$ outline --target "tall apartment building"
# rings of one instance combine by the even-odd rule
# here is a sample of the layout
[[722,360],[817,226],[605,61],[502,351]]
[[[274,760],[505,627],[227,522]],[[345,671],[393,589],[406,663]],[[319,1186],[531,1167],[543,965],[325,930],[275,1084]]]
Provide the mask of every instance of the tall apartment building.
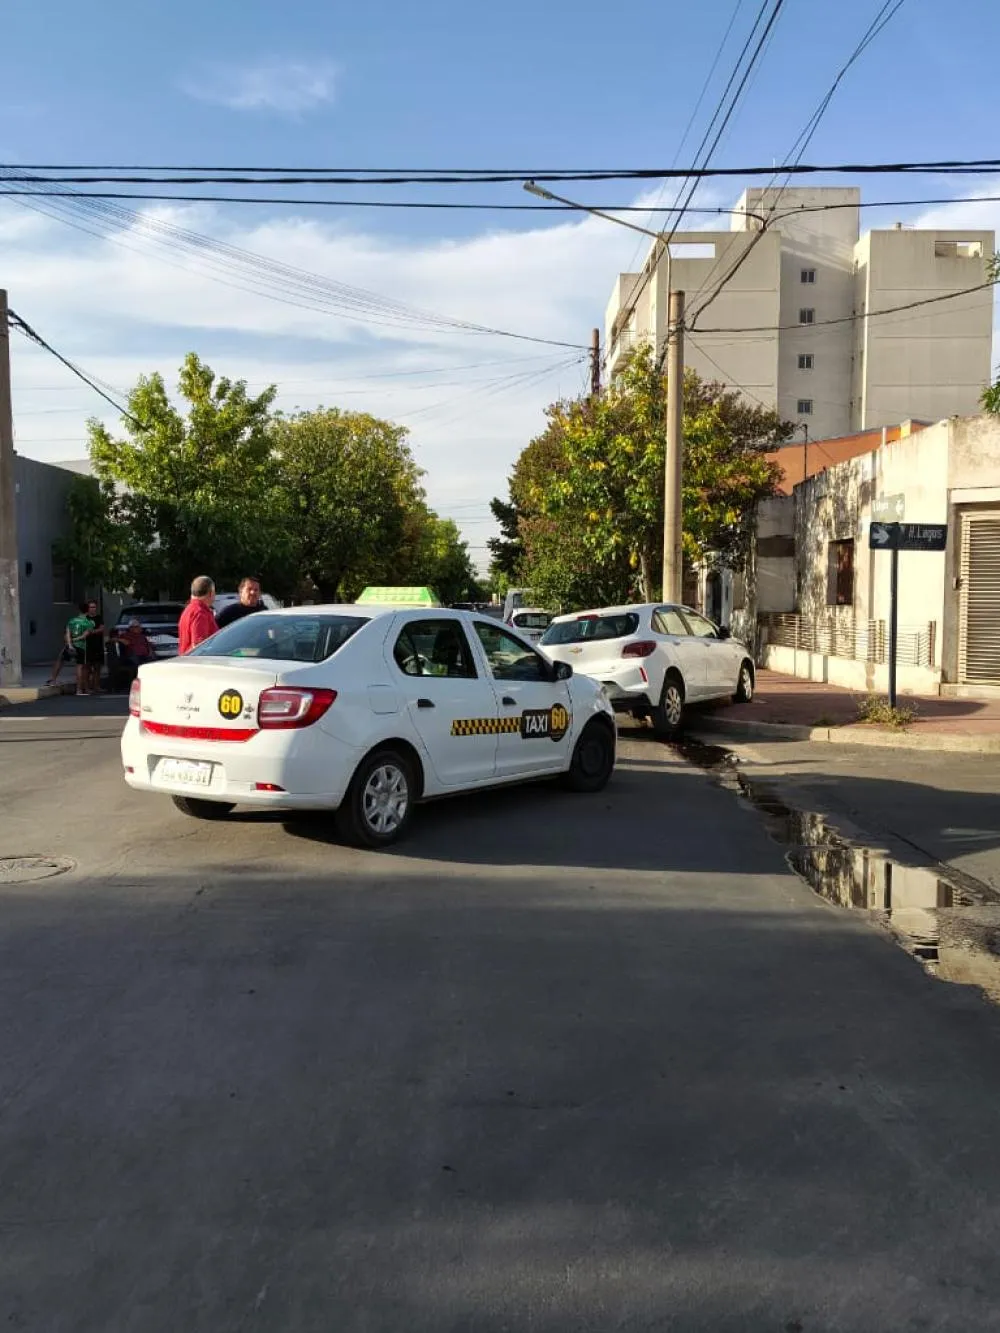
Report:
[[993,292],[990,288],[896,313],[879,312],[972,288],[986,280],[985,262],[994,254],[994,232],[909,229],[901,226],[860,235],[860,189],[818,187],[782,190],[747,189],[736,206],[729,231],[680,232],[671,246],[669,264],[661,243],[653,242],[642,273],[620,274],[606,312],[605,339],[609,375],[617,374],[630,348],[645,340],[662,350],[666,336],[668,284],[687,296],[685,361],[705,379],[721,381],[808,428],[810,438],[834,437],[915,417],[931,421],[979,412],[979,396],[991,377]]

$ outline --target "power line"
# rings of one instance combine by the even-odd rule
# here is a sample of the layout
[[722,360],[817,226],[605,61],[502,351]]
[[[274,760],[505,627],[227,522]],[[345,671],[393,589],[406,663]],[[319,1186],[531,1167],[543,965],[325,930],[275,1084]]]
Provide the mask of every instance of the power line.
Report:
[[31,341],[51,354],[84,383],[138,428],[144,430],[148,428],[126,408],[116,401],[99,386],[97,382],[52,346],[25,321],[10,308],[8,312],[9,323]]
[[[690,317],[690,324],[693,328],[698,317],[721,293],[725,286],[746,262],[757,245],[772,220],[793,172],[798,168],[802,157],[813,138],[841,82],[866,49],[898,12],[905,0],[883,0],[881,7],[846,61],[837,72],[830,86],[786,156],[782,171],[775,173],[765,191],[769,191],[780,173],[785,179],[771,205],[765,223],[751,238],[750,242],[703,302],[694,309]],[[711,270],[696,293],[695,300],[711,279]],[[794,162],[788,162],[794,154]]]
[[[653,167],[610,170],[477,172],[464,174],[442,172],[421,175],[410,172],[395,174],[330,173],[313,175],[304,174],[310,169],[300,169],[294,174],[271,175],[264,179],[246,175],[247,168],[241,174],[207,175],[204,168],[194,174],[156,175],[157,168],[141,169],[143,174],[126,174],[127,169],[109,169],[109,173],[41,175],[37,172],[76,172],[77,168],[31,167],[7,163],[0,166],[13,183],[38,184],[182,184],[321,185],[471,184],[578,181],[709,178],[775,175],[774,164],[727,167]],[[956,158],[915,161],[796,164],[788,169],[793,174],[951,174],[979,173],[1000,169],[1000,158],[962,159]],[[774,14],[768,24],[773,27]]]

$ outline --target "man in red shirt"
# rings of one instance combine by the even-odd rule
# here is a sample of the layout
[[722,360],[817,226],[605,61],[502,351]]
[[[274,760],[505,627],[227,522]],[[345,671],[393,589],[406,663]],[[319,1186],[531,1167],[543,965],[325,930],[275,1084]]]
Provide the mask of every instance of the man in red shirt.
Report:
[[212,609],[216,592],[213,580],[207,576],[198,576],[193,581],[191,587],[191,599],[180,616],[178,631],[180,654],[186,654],[203,641],[216,633],[218,628]]

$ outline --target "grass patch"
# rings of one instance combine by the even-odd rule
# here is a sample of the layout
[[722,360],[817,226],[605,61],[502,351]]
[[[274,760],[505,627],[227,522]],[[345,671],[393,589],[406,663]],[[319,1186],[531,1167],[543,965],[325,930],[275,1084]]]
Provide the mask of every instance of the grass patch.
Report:
[[857,716],[859,721],[901,730],[910,725],[918,715],[915,707],[908,705],[892,707],[887,698],[868,693],[858,704]]

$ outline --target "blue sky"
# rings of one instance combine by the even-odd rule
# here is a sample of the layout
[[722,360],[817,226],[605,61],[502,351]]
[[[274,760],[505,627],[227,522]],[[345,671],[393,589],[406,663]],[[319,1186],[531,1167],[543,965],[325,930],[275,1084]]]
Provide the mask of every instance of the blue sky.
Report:
[[[4,20],[5,84],[0,99],[0,162],[491,167],[645,166],[671,163],[736,0],[704,0],[694,7],[639,0],[625,8],[583,0],[510,0],[504,5],[383,0],[377,5],[307,2],[106,0],[88,7],[55,0],[46,5],[9,7]],[[167,265],[135,235],[100,240],[7,202],[0,206],[0,249],[12,305],[58,347],[110,383],[126,388],[143,368],[172,372],[188,349],[251,381],[279,380],[284,406],[334,402],[394,416],[410,425],[432,501],[461,520],[478,556],[490,528],[485,508],[554,395],[580,391],[583,370],[555,347],[367,326],[275,303]],[[546,215],[196,206],[171,210],[170,221],[344,282],[476,322],[583,343],[602,315],[614,275],[635,256],[635,238],[609,224]],[[927,0],[910,0],[846,79],[809,150],[812,161],[991,156],[996,150],[995,0],[970,0],[958,12]],[[772,43],[714,162],[729,165],[780,160],[878,7],[877,0],[787,0]],[[102,405],[40,354],[18,346],[14,365],[18,448],[47,459],[82,455],[83,419]],[[758,5],[746,0],[681,160],[687,162]],[[865,184],[867,198],[970,193],[986,181],[881,180]],[[531,202],[515,185],[432,194],[407,187],[387,197]],[[638,189],[617,184],[585,187],[589,203],[633,203]],[[995,206],[979,205],[973,214],[944,212],[968,225],[993,225]],[[712,203],[734,202],[744,182],[734,181],[705,192]]]

